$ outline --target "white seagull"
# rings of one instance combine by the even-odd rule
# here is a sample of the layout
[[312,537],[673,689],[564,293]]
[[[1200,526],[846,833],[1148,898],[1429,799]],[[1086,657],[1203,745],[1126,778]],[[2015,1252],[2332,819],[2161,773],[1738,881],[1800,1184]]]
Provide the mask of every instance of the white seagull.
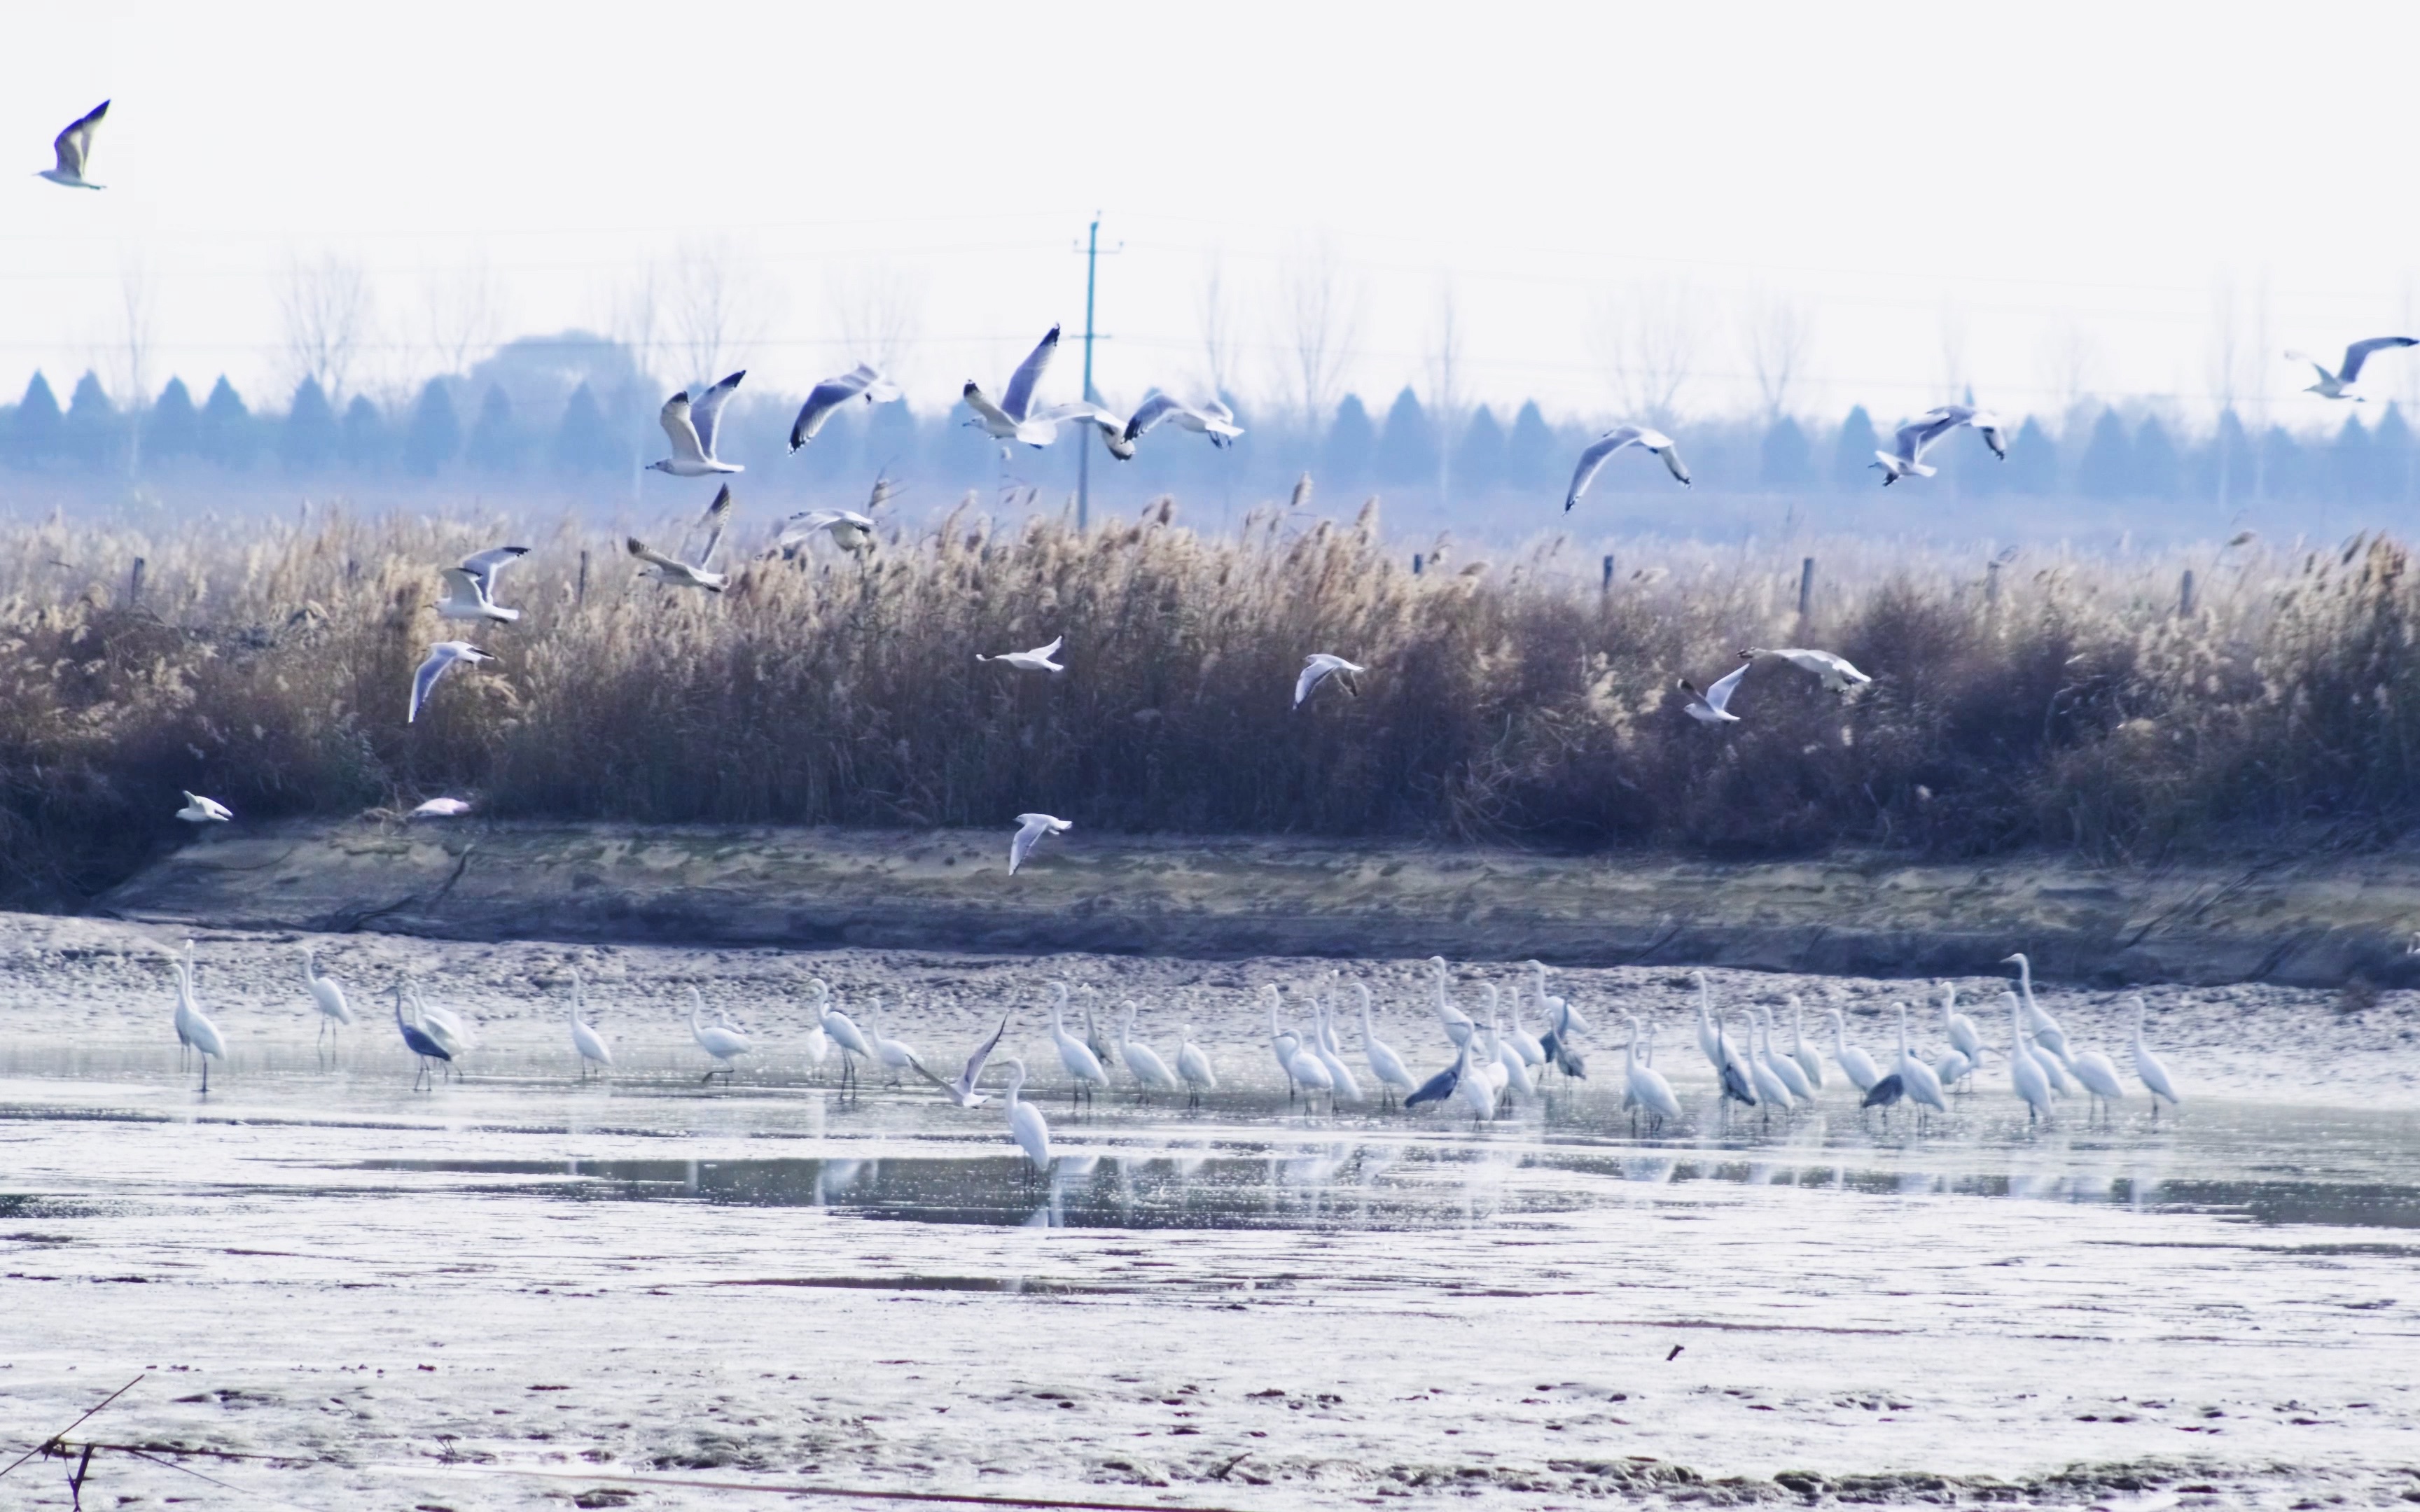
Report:
[[1921,460],[1926,450],[1946,434],[1962,425],[1974,425],[1995,455],[2005,460],[2008,450],[1998,417],[1967,406],[1953,405],[1935,408],[1896,431],[1892,450],[1875,452],[1876,461],[1868,465],[1885,471],[1885,487],[1908,475],[1932,477],[1938,470]]
[[1051,659],[1063,645],[1063,635],[1044,645],[1032,649],[992,656],[976,655],[977,661],[1001,663],[1019,671],[1050,673],[1063,672],[1065,669],[1063,665]]
[[176,817],[193,824],[223,823],[231,822],[232,811],[214,799],[186,791],[182,793],[187,805],[176,812]]
[[435,608],[442,619],[513,622],[520,618],[520,609],[498,606],[493,599],[496,573],[529,551],[529,548],[508,546],[479,552],[465,559],[458,566],[441,570],[446,590]]
[[1020,826],[1011,842],[1009,860],[1009,874],[1013,875],[1030,856],[1036,844],[1047,834],[1066,832],[1072,828],[1072,822],[1041,813],[1026,813],[1017,816]]
[[676,393],[663,405],[659,421],[670,440],[673,455],[649,464],[649,469],[679,477],[696,477],[743,471],[742,466],[721,461],[716,455],[720,411],[744,378],[744,369],[722,378],[693,402],[686,390]]
[[[2351,391],[2368,357],[2379,351],[2420,345],[2420,339],[2407,336],[2387,336],[2355,341],[2348,346],[2338,370],[2333,372],[2315,359],[2296,351],[2286,352],[2287,358],[2310,363],[2319,380],[2304,390],[2332,400],[2350,399],[2360,403],[2364,396]],[[64,167],[67,159],[62,136],[61,162]]]
[[978,1045],[969,1057],[957,1078],[945,1082],[924,1067],[920,1060],[910,1061],[910,1068],[939,1089],[954,1105],[964,1108],[977,1107],[989,1101],[989,1095],[975,1089],[985,1064],[997,1048],[1010,1021],[1011,1014],[1005,1012],[993,1033]]
[[863,512],[837,509],[819,509],[792,515],[775,545],[785,558],[794,557],[817,532],[827,532],[841,549],[861,556],[872,552],[877,544],[876,526],[870,515],[889,501],[897,487],[885,474],[876,479]]
[[1049,408],[1029,418],[1028,425],[1049,425],[1055,433],[1056,425],[1072,423],[1090,426],[1099,431],[1107,450],[1119,461],[1131,460],[1137,452],[1137,443],[1125,435],[1125,421],[1114,412],[1099,405],[1082,401],[1072,401]]
[[1685,486],[1693,482],[1671,440],[1658,431],[1637,425],[1623,425],[1606,432],[1580,454],[1564,503],[1566,513],[1575,507],[1606,460],[1618,451],[1634,445],[1660,457],[1672,476]]
[[1686,697],[1685,713],[1703,723],[1739,722],[1739,717],[1728,712],[1728,704],[1750,663],[1744,660],[1740,666],[1701,691],[1685,678],[1678,680],[1676,687]]
[[416,671],[413,679],[407,723],[413,722],[436,683],[457,663],[475,663],[496,659],[493,656],[466,641],[441,641],[431,646],[427,656]]
[[1870,683],[1872,679],[1844,658],[1828,651],[1802,648],[1748,648],[1740,653],[1744,662],[1766,656],[1780,657],[1798,669],[1816,675],[1828,692],[1844,693],[1854,687]]
[[1057,437],[1057,421],[1033,413],[1033,394],[1057,349],[1062,329],[1055,324],[1015,371],[1001,400],[994,404],[971,378],[965,385],[961,394],[974,414],[972,424],[1001,441],[1020,441],[1036,448],[1048,446]]
[[62,131],[54,140],[55,166],[36,175],[64,187],[98,190],[105,187],[86,180],[82,175],[90,156],[93,133],[109,110],[110,101],[106,100]]
[[1367,671],[1368,668],[1330,654],[1318,653],[1308,656],[1295,684],[1293,706],[1298,709],[1323,683],[1333,677],[1349,695],[1358,696],[1354,676]]
[[1207,436],[1214,447],[1224,449],[1243,434],[1242,428],[1234,424],[1233,410],[1216,398],[1198,406],[1188,405],[1166,393],[1150,394],[1123,426],[1123,440],[1131,443],[1161,423],[1172,424],[1180,428]]
[[634,535],[626,539],[628,553],[647,565],[644,575],[669,585],[721,594],[730,581],[726,574],[711,570],[711,563],[723,536],[734,504],[728,484],[721,486],[704,518],[709,530],[706,546],[695,564],[684,563],[653,548]]
[[472,811],[472,804],[467,800],[447,796],[427,799],[408,812],[407,819],[462,817]]
[[798,413],[788,441],[792,454],[812,441],[831,415],[852,399],[862,397],[869,404],[890,402],[902,396],[898,386],[875,368],[861,363],[847,373],[824,379],[813,389]]

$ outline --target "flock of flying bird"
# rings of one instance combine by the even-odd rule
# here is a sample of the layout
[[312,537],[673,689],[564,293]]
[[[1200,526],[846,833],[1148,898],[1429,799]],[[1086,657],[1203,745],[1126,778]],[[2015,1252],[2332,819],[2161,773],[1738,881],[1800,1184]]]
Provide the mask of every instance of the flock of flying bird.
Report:
[[[1432,956],[1433,1011],[1453,1058],[1426,1078],[1377,1033],[1368,984],[1354,981],[1361,1056],[1383,1106],[1444,1104],[1484,1123],[1542,1097],[1548,1073],[1584,1080],[1589,1023],[1575,1004],[1549,992],[1549,968],[1535,960],[1509,993],[1485,980],[1486,1015],[1477,1019],[1455,1003],[1448,962]],[[2018,989],[2001,995],[2009,1027],[2007,1051],[1987,1044],[1976,1021],[1957,1011],[1955,987],[1945,987],[1940,1017],[1947,1046],[1931,1061],[1912,1050],[1907,1005],[1898,1004],[1898,1054],[1885,1065],[1849,1041],[1842,1013],[1828,1009],[1834,1064],[1868,1109],[1906,1102],[1924,1113],[1950,1111],[1950,1096],[1970,1090],[1988,1055],[2006,1054],[2011,1092],[2027,1105],[2029,1123],[2050,1117],[2055,1101],[2080,1089],[2091,1109],[2111,1110],[2127,1095],[2118,1066],[2104,1052],[2080,1045],[2033,996],[2028,957],[2014,954]],[[1756,1005],[1737,1011],[1745,1035],[1731,1038],[1729,1013],[1716,1014],[1705,974],[1697,972],[1697,1041],[1718,1083],[1724,1117],[1734,1102],[1768,1116],[1812,1103],[1828,1080],[1821,1054],[1806,1040],[1799,999],[1789,997],[1792,1047],[1780,1049],[1775,1013]],[[1156,1092],[1186,1093],[1191,1107],[1220,1085],[1217,1069],[1187,1023],[1172,1061],[1135,1036],[1140,1005],[1127,1000],[1108,1037],[1086,1008],[1080,1036],[1071,1029],[1068,984],[1054,982],[1048,1031],[1074,1103],[1112,1087],[1112,1068],[1122,1068],[1139,1100]],[[894,1086],[913,1073],[962,1110],[991,1102],[982,1078],[1012,1026],[1008,1011],[946,1079],[910,1043],[888,1032],[879,997],[868,997],[861,1026],[821,979],[809,979],[813,1005],[802,1050],[818,1073],[837,1048],[843,1094],[861,1088],[861,1061],[888,1069]],[[1370,1100],[1338,1029],[1339,1005],[1327,992],[1304,995],[1308,1024],[1285,1025],[1283,992],[1272,982],[1258,989],[1268,1017],[1270,1047],[1292,1100],[1326,1097],[1329,1112]],[[422,999],[415,985],[393,987],[395,1027],[418,1064],[415,1089],[448,1072],[479,1041],[471,1023]],[[1680,1098],[1654,1061],[1654,1035],[1629,1016],[1621,1103],[1654,1129],[1683,1115]],[[181,1048],[200,1055],[205,1093],[210,1061],[226,1056],[226,1039],[198,1004],[194,942],[170,961],[178,990],[174,1024]],[[1021,1093],[1029,1077],[1022,1058],[1006,1055],[1001,1096],[1010,1136],[1040,1169],[1051,1161],[1048,1121]],[[710,1058],[702,1081],[734,1076],[734,1060],[755,1053],[752,1040],[721,1011],[707,1023],[702,993],[690,986],[688,1024],[693,1042]],[[582,1079],[614,1066],[613,1047],[587,1017],[583,980],[574,967],[565,1019]],[[302,947],[302,979],[325,1037],[357,1021],[340,983],[318,968],[315,947]],[[2176,1082],[2144,1040],[2144,1002],[2134,999],[2131,1063],[2153,1107],[2181,1102]]]

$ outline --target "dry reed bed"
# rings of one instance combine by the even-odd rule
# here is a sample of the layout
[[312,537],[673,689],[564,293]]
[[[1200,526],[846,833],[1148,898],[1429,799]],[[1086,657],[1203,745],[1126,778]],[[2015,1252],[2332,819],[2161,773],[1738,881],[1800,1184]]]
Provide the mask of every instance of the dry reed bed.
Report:
[[[1481,837],[1559,844],[1652,844],[1743,856],[1858,842],[1940,856],[2045,845],[2122,859],[2268,838],[2366,841],[2393,835],[2415,814],[2414,589],[2400,545],[2368,538],[2327,553],[2221,550],[2126,561],[2017,558],[1989,592],[1982,562],[1869,543],[1828,542],[1811,625],[1794,614],[1800,550],[1626,543],[1611,587],[1563,540],[1495,561],[1447,559],[1419,576],[1370,512],[1351,525],[1260,515],[1234,537],[1197,536],[1166,502],[1080,534],[1056,516],[998,522],[965,509],[859,563],[821,548],[806,561],[749,558],[720,598],[640,582],[614,540],[558,526],[345,516],[148,539],[54,524],[17,529],[0,581],[0,862],[19,901],[87,896],[174,836],[178,788],[211,793],[246,817],[343,812],[467,790],[493,815],[630,820],[992,825],[1036,808],[1105,828]],[[1745,644],[1837,648],[1876,677],[1846,702],[1777,662],[1752,671],[1735,704],[1744,723],[1706,731],[1678,713],[1672,678],[1719,676]],[[538,548],[504,580],[520,623],[465,631],[434,618],[434,568],[504,533]],[[502,657],[478,674],[454,674],[416,726],[404,724],[409,673],[431,640],[468,634]],[[1312,649],[1370,662],[1360,694],[1288,708],[1295,670]],[[974,653],[1031,646],[1064,633],[1069,673],[1048,681],[975,663]],[[2196,612],[2177,612],[2178,572],[2201,570]]]

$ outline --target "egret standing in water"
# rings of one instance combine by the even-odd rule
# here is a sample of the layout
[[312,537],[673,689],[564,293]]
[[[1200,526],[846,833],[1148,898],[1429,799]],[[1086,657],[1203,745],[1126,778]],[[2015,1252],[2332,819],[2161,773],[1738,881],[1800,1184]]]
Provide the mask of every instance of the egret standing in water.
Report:
[[212,1021],[201,1011],[195,998],[193,959],[194,944],[189,938],[183,961],[171,960],[178,979],[178,1001],[173,1021],[181,1044],[199,1053],[202,1062],[201,1092],[207,1094],[209,1060],[225,1057],[225,1040]]
[[1027,1075],[1022,1060],[1012,1056],[1006,1061],[1009,1076],[1004,1094],[1004,1106],[1009,1134],[1037,1171],[1047,1171],[1051,1159],[1049,1130],[1046,1119],[1038,1108],[1021,1100],[1020,1092]]
[[305,983],[319,1016],[319,1040],[324,1041],[332,1026],[350,1026],[355,1020],[341,989],[334,979],[320,974],[316,965],[316,948],[306,944],[302,949]]
[[1090,1098],[1094,1088],[1106,1088],[1109,1084],[1108,1074],[1098,1056],[1083,1041],[1069,1032],[1063,1024],[1068,996],[1067,985],[1062,981],[1054,984],[1055,996],[1051,1011],[1051,1035],[1064,1069],[1071,1078],[1071,1106],[1079,1098]]
[[1626,1053],[1625,1081],[1628,1100],[1633,1105],[1634,1130],[1637,1108],[1646,1108],[1652,1116],[1653,1129],[1659,1129],[1666,1119],[1678,1119],[1681,1111],[1678,1100],[1666,1079],[1649,1064],[1641,1061],[1638,1052],[1641,1030],[1639,1020],[1634,1015],[1629,1020],[1631,1035]]
[[844,1053],[842,1086],[844,1092],[860,1084],[855,1062],[860,1058],[874,1059],[874,1049],[864,1033],[845,1012],[833,1004],[828,990],[819,980],[814,983],[820,992],[822,1005],[819,1022],[821,1028]]
[[613,1058],[610,1047],[601,1036],[581,1017],[584,1003],[584,989],[580,974],[575,966],[571,970],[572,997],[566,1011],[572,1042],[581,1059],[581,1076],[585,1081],[593,1065],[600,1071],[612,1067]]
[[2051,1110],[2052,1093],[2047,1080],[2027,1045],[2021,1005],[2015,994],[2002,995],[2009,1013],[2012,1041],[2010,1061],[2011,1092],[2027,1104],[2029,1124],[2048,1119]]
[[1828,1008],[1825,1011],[1832,1024],[1834,1035],[1834,1057],[1843,1073],[1861,1093],[1870,1093],[1883,1078],[1880,1070],[1862,1048],[1850,1044],[1845,1038],[1845,1021],[1839,1010]]
[[2152,1109],[2155,1120],[2162,1099],[2180,1106],[2180,1095],[2164,1065],[2144,1042],[2143,1028],[2147,1010],[2144,998],[2138,995],[2135,998],[2132,1053],[2137,1076],[2152,1095]]
[[1371,995],[1366,984],[1357,981],[1354,984],[1358,995],[1365,1057],[1383,1089],[1381,1098],[1390,1102],[1396,1094],[1408,1095],[1418,1084],[1397,1053],[1375,1036],[1372,1021]]
[[1148,1044],[1133,1040],[1132,1032],[1139,1011],[1138,1005],[1130,1001],[1124,1005],[1124,1016],[1118,1026],[1117,1048],[1121,1059],[1137,1083],[1139,1097],[1147,1095],[1152,1090],[1176,1090],[1182,1084],[1161,1057]]
[[1182,1026],[1176,1071],[1188,1088],[1188,1108],[1200,1105],[1202,1091],[1215,1089],[1218,1084],[1213,1065],[1203,1049],[1193,1040],[1193,1025],[1187,1024]]
[[737,1074],[731,1062],[734,1057],[751,1053],[752,1047],[745,1036],[721,1022],[708,1026],[702,1022],[703,1003],[699,990],[693,986],[689,989],[691,1004],[689,1021],[694,1041],[718,1062],[700,1080],[708,1082],[717,1074],[724,1075],[727,1086]]
[[1895,1073],[1900,1077],[1905,1096],[1922,1107],[1947,1112],[1947,1106],[1939,1077],[1931,1067],[1914,1055],[1909,1045],[1906,1004],[1897,1004],[1900,1022],[1900,1053]]

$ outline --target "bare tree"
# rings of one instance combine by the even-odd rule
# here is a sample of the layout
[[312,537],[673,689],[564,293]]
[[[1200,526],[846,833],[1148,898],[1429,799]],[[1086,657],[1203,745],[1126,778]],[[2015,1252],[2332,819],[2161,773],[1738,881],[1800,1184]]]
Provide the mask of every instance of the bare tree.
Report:
[[1441,501],[1451,499],[1451,460],[1453,448],[1461,433],[1460,419],[1465,405],[1462,336],[1454,285],[1450,276],[1440,279],[1437,317],[1429,356],[1431,408],[1437,437],[1439,498]]
[[147,412],[151,379],[151,360],[155,346],[155,297],[147,264],[138,258],[126,263],[120,271],[121,322],[116,352],[119,386],[128,421],[128,464],[130,475],[140,476],[142,462],[142,434]]
[[1359,312],[1359,291],[1340,266],[1332,242],[1324,238],[1299,244],[1286,265],[1281,291],[1280,346],[1287,388],[1305,431],[1315,432],[1338,401],[1343,366],[1353,343]]
[[1972,377],[1968,360],[1969,330],[1965,315],[1945,294],[1938,315],[1938,335],[1941,361],[1939,403],[1961,403],[1971,390]]
[[1656,280],[1643,283],[1606,302],[1600,310],[1596,333],[1600,359],[1630,418],[1661,427],[1671,424],[1693,372],[1696,340],[1693,291],[1683,280]]
[[465,373],[476,356],[485,354],[498,344],[504,318],[504,300],[491,265],[483,255],[460,268],[428,279],[423,291],[428,343],[444,373]]
[[2218,421],[2214,440],[2218,499],[2222,513],[2230,507],[2235,457],[2225,422],[2234,409],[2242,386],[2244,355],[2236,290],[2231,276],[2222,278],[2213,295],[2211,341],[2210,355],[2210,383]]
[[847,270],[829,283],[828,292],[832,319],[847,347],[845,361],[869,363],[897,381],[909,363],[911,350],[922,335],[929,283],[923,269],[893,262],[870,262]]
[[312,261],[291,260],[280,295],[287,380],[297,388],[306,378],[317,379],[333,404],[345,392],[368,336],[373,312],[372,293],[362,266],[331,251]]
[[1209,397],[1222,397],[1233,391],[1239,345],[1236,302],[1226,274],[1223,254],[1214,251],[1207,261],[1199,311],[1201,339]]
[[2058,397],[2062,413],[2074,411],[2095,390],[2101,364],[2101,349],[2097,338],[2078,322],[2070,318],[2044,334],[2037,353],[2043,388]]
[[1794,388],[1802,378],[1812,344],[1813,320],[1806,305],[1793,296],[1761,294],[1751,303],[1741,335],[1768,423],[1777,421],[1787,409]]
[[728,241],[715,240],[683,246],[665,292],[671,345],[690,378],[712,381],[732,364],[742,360],[768,329],[772,297]]

